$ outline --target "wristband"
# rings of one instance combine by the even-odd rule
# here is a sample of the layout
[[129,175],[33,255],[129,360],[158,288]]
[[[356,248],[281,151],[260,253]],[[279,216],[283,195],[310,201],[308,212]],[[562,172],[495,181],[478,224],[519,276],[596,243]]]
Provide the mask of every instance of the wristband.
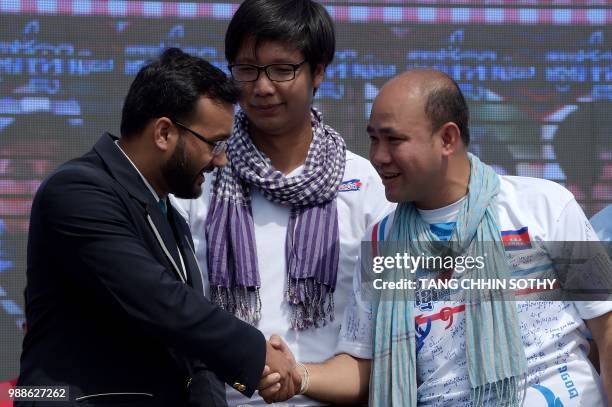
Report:
[[303,370],[303,374],[301,382],[301,386],[298,394],[303,395],[307,392],[309,387],[310,373],[306,366],[300,362],[296,362],[296,365],[302,368]]

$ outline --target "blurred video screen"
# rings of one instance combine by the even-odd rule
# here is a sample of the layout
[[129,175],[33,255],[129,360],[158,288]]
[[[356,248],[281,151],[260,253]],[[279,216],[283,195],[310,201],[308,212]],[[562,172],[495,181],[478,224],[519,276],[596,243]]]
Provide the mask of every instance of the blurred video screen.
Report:
[[[604,0],[461,0],[369,1],[324,1],[336,23],[337,49],[333,63],[327,68],[325,81],[316,95],[315,105],[323,111],[327,123],[339,131],[352,151],[367,157],[369,142],[365,130],[371,104],[380,87],[391,77],[412,67],[432,67],[446,72],[458,82],[468,100],[471,113],[471,150],[502,174],[539,177],[559,182],[572,190],[588,217],[612,202],[612,7]],[[168,47],[175,46],[206,59],[227,72],[223,43],[226,26],[240,2],[186,2],[71,0],[0,0],[0,381],[17,377],[22,336],[28,219],[32,197],[43,178],[57,165],[88,150],[104,130],[118,135],[122,99],[140,66]]]

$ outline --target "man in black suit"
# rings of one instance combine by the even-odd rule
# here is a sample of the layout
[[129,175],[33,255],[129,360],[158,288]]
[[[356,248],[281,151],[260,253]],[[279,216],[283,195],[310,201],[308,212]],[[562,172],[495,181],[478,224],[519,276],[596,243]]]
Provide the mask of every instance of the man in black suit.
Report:
[[[175,49],[169,49],[157,60],[143,67],[131,85],[123,107],[120,139],[107,133],[82,157],[62,165],[43,182],[34,199],[30,222],[26,298],[26,317],[30,327],[24,342],[18,386],[68,386],[70,399],[74,405],[176,406],[187,405],[193,376],[207,388],[198,390],[200,405],[216,405],[215,390],[219,383],[214,374],[248,396],[253,395],[263,370],[278,371],[284,378],[291,369],[291,362],[269,346],[260,332],[210,303],[203,295],[201,276],[194,256],[190,230],[167,198],[169,192],[185,199],[199,196],[205,173],[225,163],[225,140],[231,132],[233,105],[239,96],[237,90],[221,71],[206,62]],[[16,406],[32,405],[21,401]]]

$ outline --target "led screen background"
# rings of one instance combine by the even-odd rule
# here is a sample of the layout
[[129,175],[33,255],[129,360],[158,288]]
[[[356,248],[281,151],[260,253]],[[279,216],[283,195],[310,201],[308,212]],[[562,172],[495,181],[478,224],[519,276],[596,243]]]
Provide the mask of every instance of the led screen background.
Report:
[[[367,156],[368,140],[364,131],[371,103],[381,85],[395,74],[415,66],[433,67],[447,72],[461,85],[471,109],[471,150],[502,173],[545,178],[562,183],[574,193],[588,216],[612,202],[612,101],[612,6],[604,1],[527,1],[364,1],[324,1],[336,23],[337,52],[315,101],[333,127],[343,135],[352,151]],[[86,151],[104,130],[117,134],[122,100],[138,67],[168,46],[178,46],[227,70],[223,54],[223,40],[228,21],[239,4],[226,2],[189,2],[1,0],[0,9],[0,380],[17,376],[23,321],[27,227],[32,196],[44,176],[62,161]]]

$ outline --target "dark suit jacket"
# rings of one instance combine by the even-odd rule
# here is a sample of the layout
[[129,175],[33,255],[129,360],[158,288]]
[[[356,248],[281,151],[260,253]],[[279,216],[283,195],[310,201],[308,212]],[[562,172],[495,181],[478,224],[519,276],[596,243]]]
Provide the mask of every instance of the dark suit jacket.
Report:
[[[150,406],[182,406],[187,400],[189,379],[193,374],[193,360],[198,359],[221,379],[234,387],[244,387],[242,392],[250,397],[257,386],[265,361],[265,339],[259,331],[212,304],[203,295],[201,277],[193,251],[193,244],[187,224],[173,208],[169,208],[169,222],[136,170],[114,143],[115,138],[106,133],[86,155],[63,165],[43,182],[34,199],[30,222],[26,298],[26,314],[29,330],[24,340],[19,386],[69,386],[70,399],[96,406],[119,401],[135,402]],[[186,270],[186,284],[181,279],[181,261],[176,248],[180,249]],[[213,383],[210,376],[197,383]],[[113,395],[108,393],[137,393]]]

